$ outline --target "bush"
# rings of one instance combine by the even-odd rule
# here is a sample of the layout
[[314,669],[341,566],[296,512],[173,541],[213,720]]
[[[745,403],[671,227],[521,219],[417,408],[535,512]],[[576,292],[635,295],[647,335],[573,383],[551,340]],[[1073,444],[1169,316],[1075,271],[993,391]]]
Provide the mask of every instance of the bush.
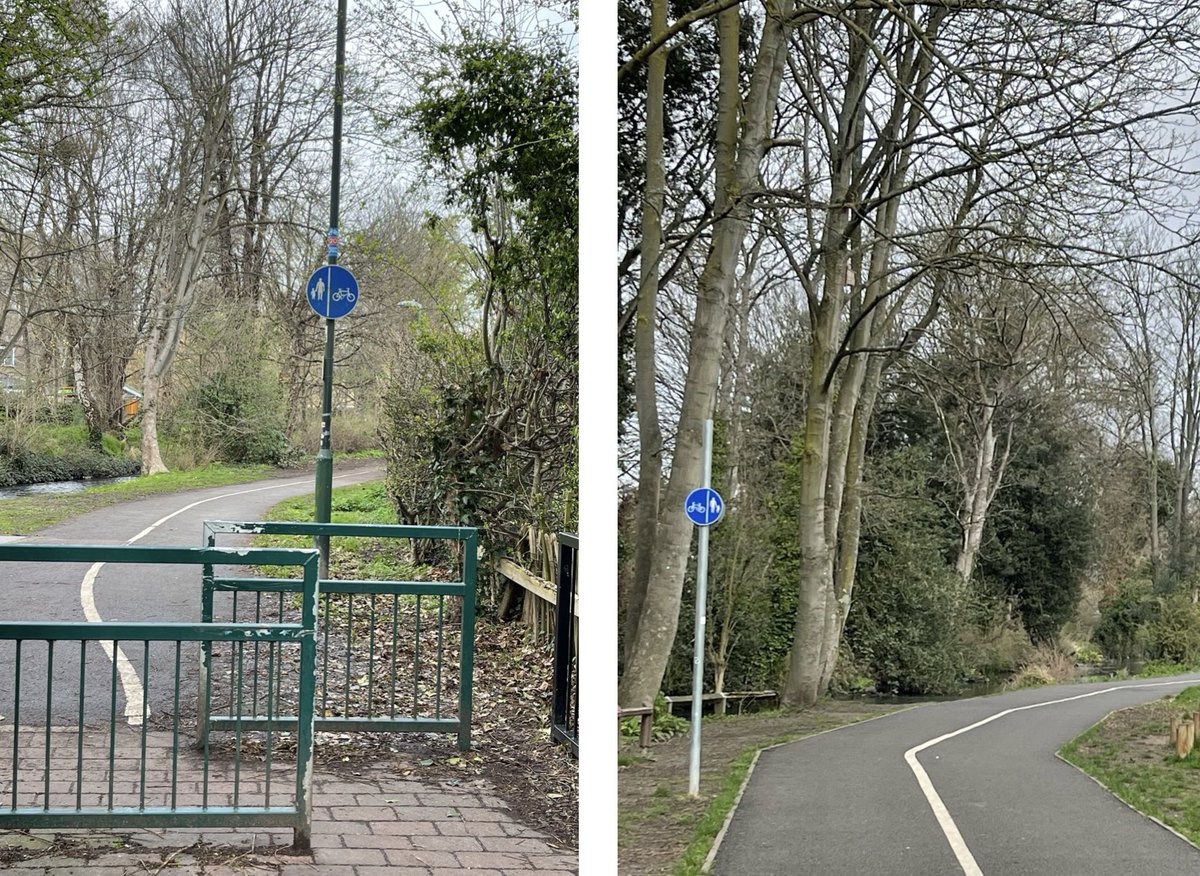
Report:
[[1031,659],[1021,667],[1005,686],[1014,689],[1064,682],[1076,677],[1077,673],[1074,661],[1071,656],[1048,644],[1040,644],[1036,649]]
[[1056,682],[1055,677],[1046,667],[1034,664],[1030,664],[1021,668],[1007,683],[1005,687],[1012,690],[1048,685]]
[[[691,724],[689,720],[670,713],[665,697],[661,692],[656,697],[653,708],[652,738],[657,741],[662,741],[671,737],[689,732]],[[641,717],[631,717],[623,719],[620,723],[620,734],[624,741],[638,740],[640,733]]]
[[1092,640],[1104,655],[1114,659],[1125,660],[1141,655],[1141,644],[1139,640],[1139,629],[1152,618],[1155,611],[1151,582],[1146,578],[1127,579],[1119,584],[1116,592],[1102,599],[1099,605],[1100,620],[1092,634]]
[[37,451],[21,450],[14,454],[0,454],[0,486],[9,486],[85,479],[126,477],[140,474],[140,462],[129,458],[113,457],[99,451],[77,448],[60,457]]
[[875,677],[878,690],[909,694],[944,694],[956,692],[973,673],[973,661],[963,641],[969,624],[969,610],[962,581],[954,570],[905,543],[897,543],[888,551],[877,552],[874,566],[863,571],[846,630],[856,655]]
[[1200,661],[1200,607],[1192,603],[1188,597],[1182,594],[1176,594],[1159,600],[1156,615],[1146,629],[1146,638],[1151,657],[1158,660],[1191,665]]
[[218,460],[231,463],[262,463],[274,465],[286,464],[292,455],[285,433],[285,403],[282,386],[276,376],[257,366],[232,365],[212,376],[184,400],[177,412],[172,437],[213,451]]

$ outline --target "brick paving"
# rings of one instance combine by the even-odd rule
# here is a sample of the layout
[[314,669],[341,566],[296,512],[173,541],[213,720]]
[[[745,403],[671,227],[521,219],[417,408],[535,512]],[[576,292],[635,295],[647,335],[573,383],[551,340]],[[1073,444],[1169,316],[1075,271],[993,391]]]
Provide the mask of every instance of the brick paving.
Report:
[[[126,874],[174,874],[178,876],[231,876],[235,874],[279,874],[283,876],[504,876],[517,873],[562,876],[579,872],[576,851],[555,847],[548,837],[517,822],[484,782],[425,782],[373,772],[371,763],[359,761],[353,765],[361,775],[349,778],[315,771],[313,787],[312,851],[291,853],[291,829],[253,828],[130,828],[88,831],[0,831],[0,867],[7,876],[115,876]],[[203,754],[182,737],[176,747],[174,733],[120,725],[114,738],[106,729],[79,733],[77,728],[20,727],[20,767],[15,795],[18,807],[74,808],[77,798],[84,806],[107,808],[111,782],[113,806],[169,807],[173,792],[177,806],[202,805],[205,785]],[[211,759],[207,780],[209,807],[230,806],[235,785],[240,806],[294,806],[295,768],[277,756],[268,768],[265,758],[249,744],[237,765],[229,757]],[[10,761],[0,761],[0,781],[0,813],[11,806],[14,797]],[[0,752],[12,752],[13,727],[0,728]]]

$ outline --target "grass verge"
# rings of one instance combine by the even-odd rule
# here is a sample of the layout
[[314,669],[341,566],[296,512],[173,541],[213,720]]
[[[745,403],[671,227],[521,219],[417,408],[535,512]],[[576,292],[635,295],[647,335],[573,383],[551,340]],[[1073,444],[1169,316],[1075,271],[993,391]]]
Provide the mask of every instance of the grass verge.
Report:
[[1066,760],[1097,780],[1118,797],[1142,813],[1156,818],[1179,832],[1195,843],[1200,844],[1200,748],[1184,759],[1178,758],[1167,742],[1170,717],[1200,710],[1200,686],[1192,686],[1176,695],[1115,712],[1065,745],[1058,753]]
[[[335,577],[377,580],[417,580],[429,570],[418,570],[397,548],[407,549],[408,541],[396,542],[392,539],[340,538],[330,540],[330,568],[336,570]],[[397,520],[383,481],[379,480],[334,488],[331,501],[331,523],[395,524]],[[269,521],[312,522],[315,518],[315,496],[309,494],[289,499],[272,507],[266,515]],[[262,547],[312,547],[312,538],[304,536],[274,535],[255,535],[252,544]],[[266,568],[263,573],[275,577],[298,577],[300,573],[297,568]]]
[[757,753],[761,749],[802,738],[805,734],[783,736],[753,745],[741,753],[730,766],[724,782],[696,824],[691,842],[674,867],[673,876],[699,876],[705,861],[719,832],[732,808]]
[[80,492],[59,495],[45,494],[0,500],[0,535],[26,535],[70,517],[101,509],[124,501],[165,493],[248,482],[268,477],[277,470],[265,465],[233,465],[213,464],[185,471],[175,471],[92,487]]
[[862,702],[828,701],[801,712],[779,711],[706,719],[703,731],[703,752],[699,799],[687,796],[690,738],[685,734],[654,743],[646,752],[640,752],[635,741],[624,741],[618,756],[618,847],[619,873],[623,876],[692,876],[698,874],[732,806],[757,750],[893,712],[903,707]]

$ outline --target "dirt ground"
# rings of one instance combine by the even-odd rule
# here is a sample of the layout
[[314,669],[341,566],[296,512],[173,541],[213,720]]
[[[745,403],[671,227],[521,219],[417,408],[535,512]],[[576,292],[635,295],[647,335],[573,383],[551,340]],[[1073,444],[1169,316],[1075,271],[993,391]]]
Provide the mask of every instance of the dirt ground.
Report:
[[671,873],[673,865],[691,842],[696,825],[715,795],[720,792],[732,762],[747,749],[786,737],[807,735],[896,711],[896,706],[859,702],[831,701],[801,712],[777,712],[729,717],[707,721],[703,727],[700,796],[694,800],[687,796],[690,738],[686,734],[653,744],[649,749],[640,750],[636,739],[622,741],[619,753],[618,785],[618,871],[621,876],[657,876]]

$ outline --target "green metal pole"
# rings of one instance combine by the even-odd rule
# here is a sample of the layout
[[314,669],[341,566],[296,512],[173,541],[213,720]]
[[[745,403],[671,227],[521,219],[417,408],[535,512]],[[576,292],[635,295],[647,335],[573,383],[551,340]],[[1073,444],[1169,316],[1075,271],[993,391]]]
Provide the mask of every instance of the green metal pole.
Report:
[[[335,319],[327,319],[323,369],[322,420],[320,447],[316,459],[315,510],[317,523],[328,523],[331,519],[331,503],[333,460],[331,446],[332,397]],[[345,61],[345,43],[347,8],[347,0],[338,0],[337,21],[333,133],[333,151],[331,176],[330,229],[338,229],[339,213],[341,151]],[[318,536],[315,543],[320,555],[318,578],[325,579],[329,578],[329,536]],[[338,264],[337,251],[330,249],[326,264]]]

